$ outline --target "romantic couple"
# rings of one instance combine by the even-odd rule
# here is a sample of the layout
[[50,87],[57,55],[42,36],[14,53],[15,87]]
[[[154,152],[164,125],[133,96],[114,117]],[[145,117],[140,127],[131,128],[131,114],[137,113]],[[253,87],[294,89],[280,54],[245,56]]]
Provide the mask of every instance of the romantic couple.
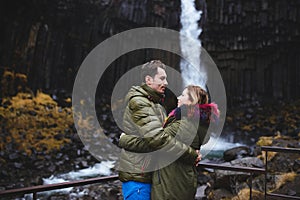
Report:
[[219,111],[216,104],[209,102],[208,95],[206,91],[199,86],[189,85],[184,89],[182,93],[178,98],[178,107],[176,108],[166,116],[165,110],[162,105],[165,90],[168,83],[167,80],[166,67],[160,60],[153,60],[143,65],[141,71],[143,83],[141,86],[132,86],[126,97],[126,101],[127,105],[124,112],[123,123],[123,133],[120,138],[119,145],[122,149],[120,161],[119,178],[122,182],[122,192],[125,200],[159,200],[174,199],[183,200],[194,199],[197,187],[197,173],[196,166],[201,159],[200,151],[200,146],[206,143],[209,138],[208,127],[210,122],[215,122],[219,117]]

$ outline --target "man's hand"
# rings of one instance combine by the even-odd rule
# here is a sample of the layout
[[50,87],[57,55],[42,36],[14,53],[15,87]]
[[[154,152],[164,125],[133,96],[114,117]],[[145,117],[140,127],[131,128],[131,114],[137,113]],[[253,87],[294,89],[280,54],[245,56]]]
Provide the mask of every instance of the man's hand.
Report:
[[202,158],[202,154],[201,156],[200,150],[196,150],[197,154],[198,152],[198,157],[196,159],[195,164],[197,167],[199,163]]
[[127,135],[123,132],[122,132],[119,138],[120,140],[122,136]]

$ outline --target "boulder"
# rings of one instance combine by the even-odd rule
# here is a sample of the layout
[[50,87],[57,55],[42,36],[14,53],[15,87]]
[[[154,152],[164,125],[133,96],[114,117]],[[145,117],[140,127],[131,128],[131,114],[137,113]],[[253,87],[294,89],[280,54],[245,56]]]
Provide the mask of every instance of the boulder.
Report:
[[224,160],[226,161],[230,161],[236,159],[245,157],[250,156],[251,150],[249,147],[245,146],[238,146],[240,147],[235,147],[231,149],[225,151],[223,155]]
[[[249,173],[232,171],[228,170],[215,170],[215,188],[224,188],[231,191],[232,193],[237,194],[239,191],[248,186],[245,184],[241,184],[244,182],[249,178]],[[254,157],[246,157],[248,158],[243,158],[234,160],[230,162],[223,163],[222,165],[226,166],[243,167],[256,167],[260,168],[264,167],[264,165],[262,161],[258,158]]]

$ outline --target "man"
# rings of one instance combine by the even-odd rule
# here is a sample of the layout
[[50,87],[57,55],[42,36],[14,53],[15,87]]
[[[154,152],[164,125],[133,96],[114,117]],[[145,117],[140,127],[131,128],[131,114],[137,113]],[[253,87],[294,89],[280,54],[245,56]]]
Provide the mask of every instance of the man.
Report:
[[[123,119],[123,131],[127,134],[136,135],[140,137],[152,137],[157,140],[161,137],[156,137],[163,132],[163,123],[166,116],[165,110],[160,103],[164,97],[164,93],[168,84],[167,80],[166,67],[160,60],[153,60],[143,65],[141,75],[144,82],[141,86],[133,86],[129,91],[126,97],[127,106],[126,106]],[[152,174],[147,170],[151,163],[151,162],[155,162],[149,155],[137,154],[123,150],[121,154],[120,165],[119,178],[122,182],[122,189],[124,200],[150,200]],[[195,162],[199,158],[197,152],[190,147],[175,140],[174,143],[169,146],[173,148],[169,151],[177,153],[184,150],[186,159],[191,161],[189,162]]]

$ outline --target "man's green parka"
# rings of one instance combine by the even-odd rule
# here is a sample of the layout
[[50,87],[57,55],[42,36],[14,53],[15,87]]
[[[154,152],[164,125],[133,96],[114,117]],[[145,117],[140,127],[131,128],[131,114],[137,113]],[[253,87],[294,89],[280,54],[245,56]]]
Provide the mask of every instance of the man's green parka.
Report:
[[[127,107],[125,108],[123,122],[123,130],[126,134],[145,138],[155,138],[152,142],[152,147],[156,145],[161,145],[160,136],[163,132],[163,124],[166,116],[164,108],[160,104],[163,95],[156,92],[151,88],[145,84],[141,86],[133,86],[128,93],[126,97]],[[151,166],[157,165],[155,160],[152,155],[148,154],[134,153],[135,149],[131,149],[132,152],[122,150],[120,159],[119,172],[119,178],[122,182],[131,181],[135,181],[148,183],[152,182]],[[193,163],[196,159],[198,155],[194,149],[174,139],[168,150],[174,154],[184,154],[183,158],[185,162]],[[144,146],[145,152],[148,152],[150,147]],[[129,144],[125,144],[119,143],[120,146],[124,145],[132,146]],[[138,148],[136,152],[141,152]]]

